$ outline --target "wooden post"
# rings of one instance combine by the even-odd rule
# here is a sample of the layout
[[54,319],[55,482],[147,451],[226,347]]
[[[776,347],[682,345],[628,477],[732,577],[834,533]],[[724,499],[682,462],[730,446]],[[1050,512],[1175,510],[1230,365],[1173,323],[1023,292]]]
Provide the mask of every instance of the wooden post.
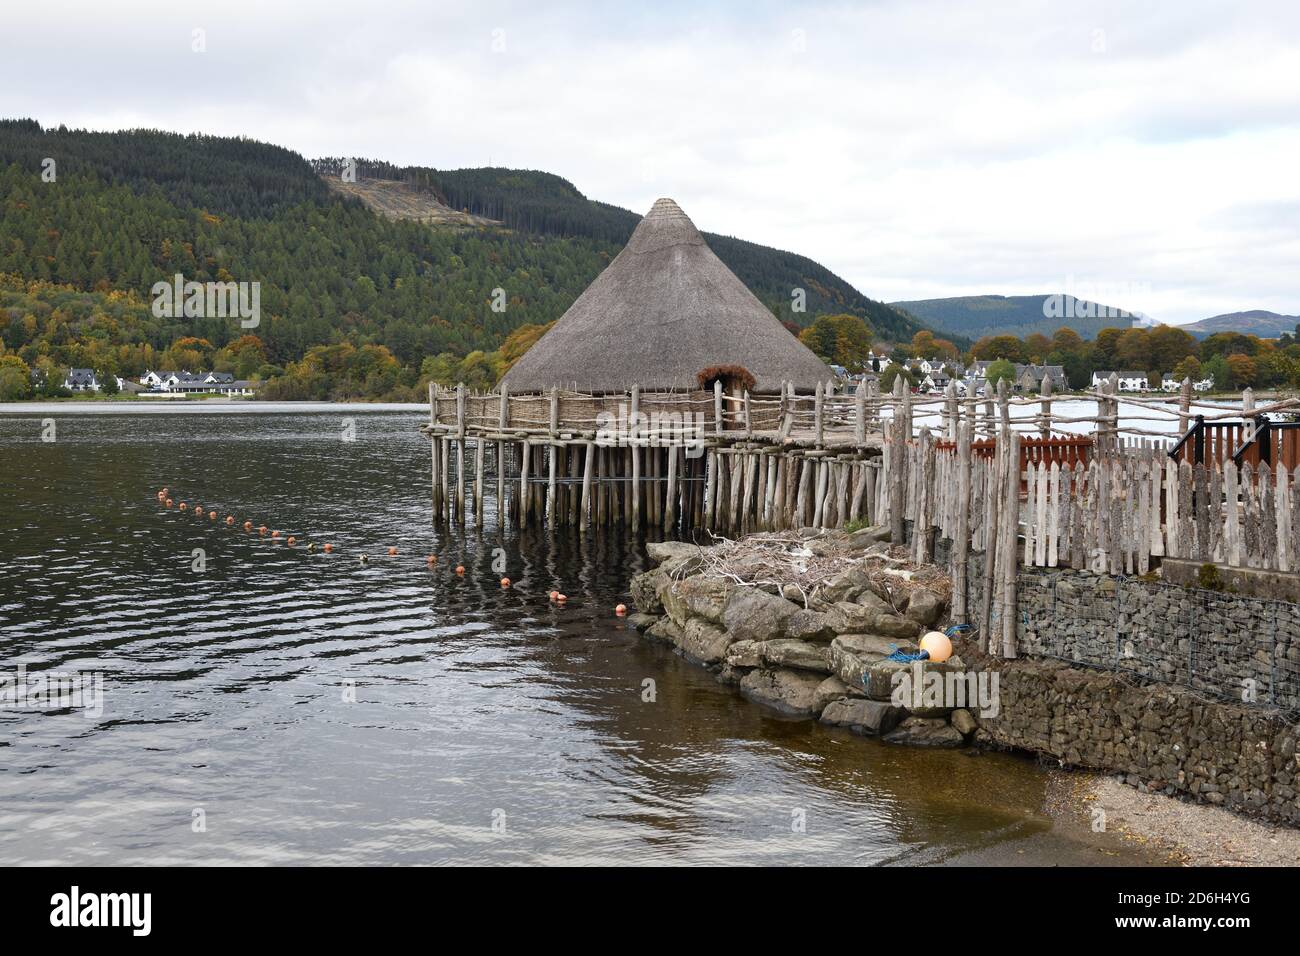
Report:
[[453,517],[452,512],[453,503],[450,492],[450,460],[451,440],[446,438],[439,438],[440,446],[439,458],[441,466],[440,470],[441,488],[440,497],[442,504],[442,513],[445,520]]
[[431,447],[432,491],[433,515],[436,520],[442,518],[443,502],[441,493],[440,458],[441,439],[433,434],[430,443]]
[[864,391],[865,383],[860,381],[855,390],[855,442],[860,448],[865,442],[866,422],[865,396]]
[[956,455],[958,471],[958,479],[956,527],[952,544],[954,562],[952,612],[954,624],[968,624],[968,562],[970,546],[971,448],[971,422],[965,421],[959,424]]
[[546,521],[549,527],[557,526],[556,517],[556,500],[557,458],[558,444],[551,443],[547,445],[548,460],[548,480],[546,504]]
[[746,439],[752,438],[752,422],[751,413],[750,394],[746,388],[743,392],[743,419]]
[[946,396],[945,408],[947,417],[946,428],[944,434],[946,440],[955,442],[958,437],[959,409],[956,384],[955,380],[950,380],[945,390]]
[[481,528],[484,514],[483,491],[484,484],[483,479],[484,464],[485,462],[484,441],[480,438],[475,441],[475,512],[477,525]]
[[580,530],[586,530],[589,525],[591,505],[591,489],[594,464],[594,458],[596,449],[593,442],[588,441],[585,446],[585,457],[580,510]]
[[462,437],[456,441],[457,461],[456,488],[456,505],[457,517],[463,526],[465,518],[465,488],[464,479],[465,457],[465,439]]
[[983,387],[983,391],[985,398],[985,433],[987,438],[992,439],[996,437],[996,429],[994,405],[994,388],[986,380]]
[[1008,480],[1005,487],[1006,507],[1004,524],[1005,534],[1004,543],[1006,559],[1003,565],[1002,600],[1002,657],[1014,659],[1017,655],[1016,581],[1018,570],[1018,563],[1015,558],[1019,519],[1019,499],[1020,477],[1019,459],[1020,435],[1012,433],[1008,442]]
[[[496,483],[498,528],[504,528],[508,515],[506,496],[505,473],[505,441],[497,440],[496,445]],[[504,433],[509,419],[509,385],[503,382],[500,387],[498,422],[498,434]]]
[[677,485],[678,449],[675,444],[670,444],[667,450],[667,480],[666,503],[664,515],[664,529],[666,533],[671,533],[675,526],[677,518]]
[[934,450],[930,431],[928,427],[923,427],[918,438],[918,470],[917,507],[913,530],[913,549],[914,559],[917,564],[928,564],[931,559],[931,532],[933,521]]
[[722,383],[720,379],[714,382],[714,399],[715,433],[721,437],[724,430],[724,422],[722,392]]
[[1179,416],[1179,436],[1186,434],[1189,428],[1191,403],[1193,387],[1190,377],[1185,377],[1180,385]]
[[907,455],[906,414],[904,410],[905,381],[901,374],[895,377],[893,391],[895,401],[891,426],[891,439],[888,447],[890,476],[889,501],[890,541],[895,544],[903,544],[905,539],[904,506],[906,499],[907,474],[906,467]]
[[633,384],[631,392],[631,404],[628,434],[631,454],[631,486],[628,492],[631,496],[632,508],[632,524],[635,531],[639,532],[641,525],[642,489],[641,484],[641,455],[639,446],[640,386]]
[[711,449],[706,449],[706,476],[704,510],[704,521],[706,529],[713,530],[715,526],[715,502],[717,483],[717,457]]
[[1242,391],[1242,418],[1243,422],[1242,441],[1243,445],[1250,443],[1256,437],[1257,425],[1255,417],[1255,402],[1252,388],[1248,387]]
[[1040,395],[1042,400],[1040,403],[1039,430],[1041,438],[1046,442],[1051,436],[1051,397],[1053,390],[1051,378],[1045,373],[1041,384]]
[[818,448],[823,447],[823,384],[818,381],[815,394],[815,406],[814,410],[815,416],[815,443]]
[[521,442],[520,451],[520,480],[517,511],[520,529],[526,528],[530,504],[530,496],[528,484],[528,478],[531,455],[529,440],[525,439]]

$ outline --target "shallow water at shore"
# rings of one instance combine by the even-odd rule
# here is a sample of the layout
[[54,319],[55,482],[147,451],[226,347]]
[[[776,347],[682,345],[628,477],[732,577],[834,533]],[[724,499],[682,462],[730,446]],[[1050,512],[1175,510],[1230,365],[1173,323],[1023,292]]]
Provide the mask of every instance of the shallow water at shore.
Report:
[[[418,433],[421,410],[342,405],[234,416],[214,407],[62,415],[56,406],[57,441],[40,441],[45,409],[0,409],[0,670],[103,672],[104,714],[0,709],[0,863],[841,863],[846,864],[1143,863],[1139,852],[1055,820],[1043,810],[1048,774],[1025,758],[900,748],[771,714],[717,684],[707,672],[640,638],[610,612],[646,558],[634,540],[494,530],[447,533],[430,525],[428,444]],[[166,484],[173,497],[297,536],[295,548],[159,505],[153,493]],[[501,548],[514,586],[502,591],[490,563]],[[552,586],[571,596],[562,611],[545,600]],[[306,541],[333,543],[336,554],[308,553]],[[194,571],[195,549],[203,549],[207,570]]]

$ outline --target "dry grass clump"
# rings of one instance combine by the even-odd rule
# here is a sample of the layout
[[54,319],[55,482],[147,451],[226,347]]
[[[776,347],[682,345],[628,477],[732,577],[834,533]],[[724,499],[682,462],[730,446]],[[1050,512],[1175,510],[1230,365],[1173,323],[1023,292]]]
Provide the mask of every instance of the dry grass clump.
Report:
[[925,587],[947,602],[951,596],[951,580],[944,569],[931,565],[920,566],[908,561],[906,548],[878,544],[870,549],[864,548],[859,537],[836,531],[826,531],[814,536],[806,536],[794,531],[754,533],[737,539],[711,535],[714,545],[699,550],[699,573],[727,578],[738,585],[780,591],[791,584],[800,592],[806,607],[819,588],[847,571],[854,570],[861,580],[896,606],[906,603],[899,599],[917,587]]

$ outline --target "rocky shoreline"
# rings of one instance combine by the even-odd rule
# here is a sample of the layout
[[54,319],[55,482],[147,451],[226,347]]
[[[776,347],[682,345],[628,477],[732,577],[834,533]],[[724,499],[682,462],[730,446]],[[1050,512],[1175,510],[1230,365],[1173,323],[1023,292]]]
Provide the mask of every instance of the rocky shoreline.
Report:
[[[922,634],[949,624],[951,583],[942,567],[910,564],[907,549],[887,545],[887,529],[875,527],[853,533],[805,531],[757,534],[704,547],[678,541],[647,545],[656,566],[633,577],[630,592],[639,611],[629,620],[646,638],[667,643],[752,701],[794,718],[818,721],[892,743],[915,746],[1012,750],[1039,756],[1065,768],[1101,771],[1145,792],[1215,806],[1272,823],[1300,828],[1300,732],[1283,710],[1212,698],[1178,683],[1145,680],[1133,673],[1029,654],[1010,660],[983,655],[972,641],[952,640],[953,655],[944,661],[912,661]],[[1102,593],[1106,576],[1083,584]],[[1030,608],[1023,627],[1033,628],[1036,613]],[[1020,643],[1033,646],[1034,634],[1025,632]]]
[[935,687],[966,673],[966,664],[956,655],[943,662],[897,660],[897,654],[916,654],[921,634],[947,625],[949,602],[946,578],[937,569],[914,567],[882,541],[888,529],[870,528],[853,534],[821,533],[759,535],[706,548],[678,541],[647,545],[656,567],[632,578],[631,593],[638,610],[630,622],[648,638],[671,644],[686,658],[713,671],[721,683],[737,687],[745,697],[792,717],[801,717],[906,745],[959,748],[978,741],[980,733],[977,710],[907,690],[924,685]]

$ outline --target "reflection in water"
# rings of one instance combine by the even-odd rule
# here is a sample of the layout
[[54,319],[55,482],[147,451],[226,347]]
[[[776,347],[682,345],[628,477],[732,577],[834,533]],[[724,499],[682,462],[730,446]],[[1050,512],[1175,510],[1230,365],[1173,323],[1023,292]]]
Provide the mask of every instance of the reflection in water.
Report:
[[[778,862],[835,863],[1022,861],[1026,845],[1051,862],[1102,862],[1097,848],[1060,834],[1040,811],[1045,775],[1023,759],[902,749],[768,714],[661,647],[643,642],[611,613],[645,559],[638,544],[614,537],[497,530],[489,512],[486,529],[450,533],[430,527],[427,442],[416,432],[420,412],[359,407],[272,414],[154,413],[84,414],[59,406],[34,413],[7,408],[0,421],[0,667],[103,672],[106,703],[99,719],[66,712],[0,711],[0,863]],[[165,484],[177,498],[298,536],[296,548],[158,505],[153,494]],[[491,564],[501,547],[514,587],[503,591]],[[57,442],[41,442],[41,419],[57,421]],[[545,601],[552,586],[571,596],[564,610]],[[307,553],[306,541],[334,543],[336,554]],[[345,418],[354,419],[356,441],[343,441]],[[642,700],[646,679],[655,681],[655,701]],[[195,549],[202,549],[207,569],[194,571]],[[801,812],[807,832],[791,830]]]

